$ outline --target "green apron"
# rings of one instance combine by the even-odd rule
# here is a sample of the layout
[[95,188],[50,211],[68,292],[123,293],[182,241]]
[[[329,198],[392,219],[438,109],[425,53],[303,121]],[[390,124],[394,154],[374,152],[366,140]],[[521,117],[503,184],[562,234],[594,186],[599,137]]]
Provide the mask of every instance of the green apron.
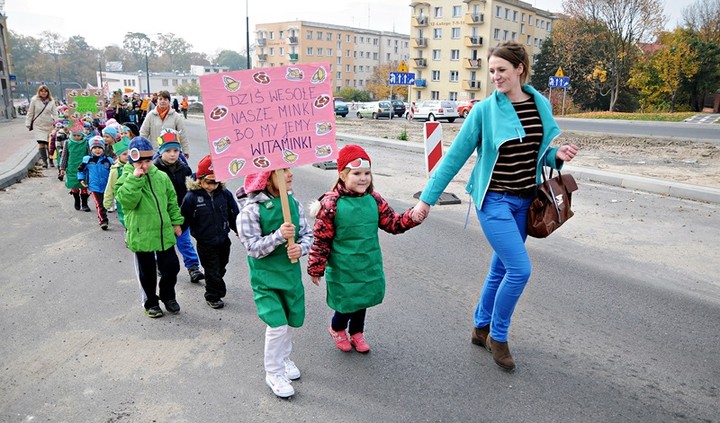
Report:
[[67,141],[65,148],[68,149],[68,159],[65,178],[65,186],[69,189],[83,189],[77,178],[78,168],[82,162],[84,156],[88,155],[88,144],[84,139],[79,142],[71,139]]
[[[300,262],[291,263],[287,255],[286,243],[276,249],[266,257],[259,259],[248,256],[248,261],[250,272],[250,280],[259,317],[270,327],[274,328],[284,325],[295,327],[302,326],[305,316],[305,301]],[[280,198],[274,198],[262,203],[258,203],[259,209],[261,232],[263,236],[267,236],[279,228],[284,223]],[[297,205],[292,196],[288,194],[292,222],[296,228],[296,241],[299,233],[299,214]]]
[[326,271],[327,303],[330,308],[342,313],[349,313],[380,304],[385,295],[385,279],[378,235],[379,215],[377,203],[373,196],[365,195],[361,197],[351,197],[343,196],[337,199],[337,210],[335,218],[335,234],[328,259]]

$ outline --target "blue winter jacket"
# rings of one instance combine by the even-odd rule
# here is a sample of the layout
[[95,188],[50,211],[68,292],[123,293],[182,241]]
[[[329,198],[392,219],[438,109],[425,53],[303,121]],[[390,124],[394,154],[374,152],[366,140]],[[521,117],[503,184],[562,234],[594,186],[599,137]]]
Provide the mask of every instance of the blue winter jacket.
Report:
[[84,156],[82,162],[78,168],[77,179],[80,180],[84,180],[88,185],[88,191],[95,192],[104,193],[109,177],[111,167],[114,163],[113,159],[103,155],[99,156],[89,155]]
[[[434,205],[443,191],[473,153],[478,153],[476,162],[465,189],[471,196],[477,207],[481,206],[489,186],[493,170],[499,156],[499,149],[502,144],[513,139],[524,138],[526,134],[511,102],[505,94],[494,91],[489,97],[475,104],[448,151],[430,178],[420,197],[423,202]],[[558,147],[550,147],[551,142],[560,134],[560,130],[553,116],[549,100],[528,84],[522,86],[523,91],[533,96],[543,125],[543,135],[538,154],[538,163],[557,169],[562,167],[563,162],[555,160]],[[542,166],[537,166],[536,175],[536,184],[541,183]]]

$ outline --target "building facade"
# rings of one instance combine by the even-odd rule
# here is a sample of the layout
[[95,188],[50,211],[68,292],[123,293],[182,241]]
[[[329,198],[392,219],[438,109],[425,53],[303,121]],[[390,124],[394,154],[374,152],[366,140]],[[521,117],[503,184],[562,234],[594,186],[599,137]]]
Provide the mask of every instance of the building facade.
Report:
[[435,99],[465,100],[486,98],[494,89],[487,68],[487,56],[490,48],[508,40],[514,40],[524,44],[531,57],[531,70],[543,40],[550,34],[555,16],[550,12],[534,8],[531,4],[516,0],[433,0],[411,2],[410,72],[414,72],[416,80],[409,95],[412,101]]
[[0,8],[0,119],[13,119],[16,115],[13,97],[14,86],[16,82],[13,75],[11,74],[12,68],[12,58],[10,53],[9,38],[9,33],[6,22],[6,18]]
[[[176,93],[178,85],[189,83],[198,83],[198,75],[170,72],[150,72],[149,79],[144,71],[136,72],[96,72],[98,86],[107,86],[106,93],[114,92],[119,90],[124,93],[139,93],[144,95],[148,93],[156,93],[162,90],[168,90],[173,97]],[[148,80],[150,89],[148,91]]]
[[380,65],[408,60],[409,54],[409,36],[397,33],[302,21],[260,24],[256,25],[256,42],[255,53],[257,58],[253,67],[269,67],[318,62],[329,62],[331,67],[332,85],[336,91],[348,87],[364,90],[376,67]]

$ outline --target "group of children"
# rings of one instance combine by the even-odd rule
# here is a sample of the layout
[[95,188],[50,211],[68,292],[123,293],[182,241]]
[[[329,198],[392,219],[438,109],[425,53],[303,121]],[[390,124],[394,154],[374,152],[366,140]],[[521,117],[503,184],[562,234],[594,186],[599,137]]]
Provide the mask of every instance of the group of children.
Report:
[[[108,229],[107,211],[116,200],[118,219],[126,230],[126,245],[135,255],[135,267],[142,294],[142,303],[147,316],[154,318],[163,316],[160,301],[171,314],[181,311],[174,292],[180,267],[175,248],[176,243],[187,267],[192,265],[193,244],[190,235],[196,240],[196,256],[205,271],[207,305],[216,309],[223,308],[226,289],[224,278],[230,255],[230,231],[235,232],[246,249],[251,286],[259,317],[266,324],[264,356],[265,381],[275,395],[284,399],[295,394],[291,381],[300,378],[300,370],[290,358],[292,350],[292,328],[303,326],[305,316],[305,298],[299,257],[309,255],[307,272],[315,286],[325,277],[327,305],[334,311],[328,330],[336,347],[342,351],[370,352],[370,346],[363,335],[367,309],[382,302],[385,294],[385,279],[377,228],[396,235],[420,224],[422,217],[413,220],[412,209],[397,214],[374,188],[370,156],[358,145],[347,145],[339,151],[337,180],[331,190],[316,200],[309,211],[315,218],[314,227],[309,226],[302,204],[292,196],[293,172],[289,169],[248,175],[234,195],[215,177],[210,156],[201,159],[194,177],[171,130],[158,139],[158,153],[147,139],[129,133],[122,127],[116,134],[103,130],[105,138],[74,133],[64,146],[60,170],[79,210],[88,210],[87,197],[93,196],[101,228]],[[285,221],[281,193],[283,184],[287,190],[290,221]],[[114,159],[106,155],[106,140],[112,143]],[[76,176],[67,171],[77,169]]]

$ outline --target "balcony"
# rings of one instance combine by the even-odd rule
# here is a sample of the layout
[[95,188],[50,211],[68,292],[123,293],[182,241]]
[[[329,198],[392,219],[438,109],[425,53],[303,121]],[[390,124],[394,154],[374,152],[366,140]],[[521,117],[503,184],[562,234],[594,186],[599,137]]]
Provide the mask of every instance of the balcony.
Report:
[[428,43],[427,42],[427,38],[422,37],[420,38],[415,38],[411,40],[411,46],[414,48],[426,48]]
[[428,17],[423,15],[419,15],[421,16],[413,16],[412,21],[412,26],[415,27],[424,27],[428,26]]
[[266,46],[267,40],[266,38],[258,38],[257,41],[257,45],[261,47]]
[[288,56],[289,61],[293,63],[298,61],[299,57],[299,54],[297,53],[289,53]]
[[427,60],[424,58],[415,58],[413,59],[417,68],[423,68],[427,67]]
[[477,80],[464,80],[463,83],[463,89],[467,91],[477,91],[481,89],[481,81]]
[[298,43],[298,37],[296,36],[291,36],[287,37],[287,43],[290,45],[297,45]]
[[482,25],[484,22],[484,14],[482,13],[469,13],[465,14],[465,24],[470,25]]
[[425,79],[416,79],[415,82],[415,87],[418,88],[426,88],[427,86],[427,80]]
[[481,59],[465,59],[465,64],[464,64],[466,69],[480,69],[482,64],[482,63]]
[[258,60],[261,62],[266,62],[267,60],[267,54],[258,54]]
[[475,36],[469,36],[465,37],[465,46],[470,47],[481,47],[483,44],[483,37]]

